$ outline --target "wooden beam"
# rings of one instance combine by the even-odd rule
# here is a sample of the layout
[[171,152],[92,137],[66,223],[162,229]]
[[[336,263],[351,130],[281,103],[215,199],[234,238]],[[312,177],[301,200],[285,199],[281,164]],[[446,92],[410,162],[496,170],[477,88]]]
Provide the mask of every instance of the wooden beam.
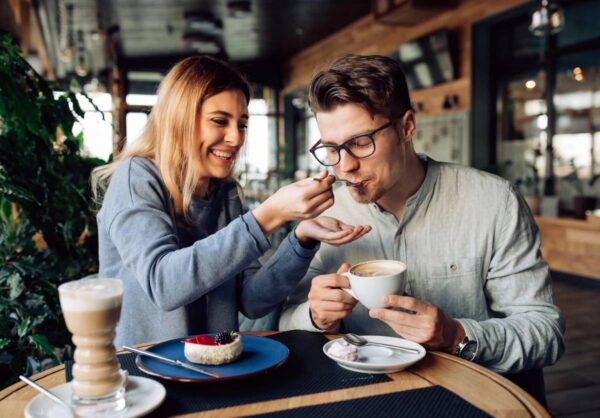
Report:
[[11,2],[0,0],[0,29],[9,33],[17,40],[20,40],[18,24],[13,10]]
[[19,9],[20,19],[20,35],[21,33],[20,45],[24,56],[26,57],[30,54],[31,44],[31,11],[32,7],[30,2],[26,0],[21,0],[18,5]]
[[54,80],[56,76],[53,66],[50,60],[46,43],[42,33],[41,25],[38,13],[36,9],[32,7],[30,13],[31,11],[31,46],[36,52],[42,64],[44,71],[43,77],[48,80]]
[[126,72],[121,68],[114,65],[111,74],[109,85],[109,91],[112,97],[113,131],[113,158],[116,158],[118,154],[122,151],[126,144],[126,112],[127,108],[126,101]]

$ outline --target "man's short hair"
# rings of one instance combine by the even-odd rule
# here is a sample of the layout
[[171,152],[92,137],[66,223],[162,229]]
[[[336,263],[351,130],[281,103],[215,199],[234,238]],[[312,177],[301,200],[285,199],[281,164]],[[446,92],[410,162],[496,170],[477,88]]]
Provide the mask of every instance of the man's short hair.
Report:
[[316,113],[334,110],[337,106],[345,104],[355,104],[362,105],[372,116],[379,115],[386,116],[390,121],[400,117],[408,110],[412,110],[406,78],[398,62],[388,57],[376,55],[356,55],[350,54],[337,59],[332,64],[315,74],[311,81],[309,92],[309,103],[312,111]]

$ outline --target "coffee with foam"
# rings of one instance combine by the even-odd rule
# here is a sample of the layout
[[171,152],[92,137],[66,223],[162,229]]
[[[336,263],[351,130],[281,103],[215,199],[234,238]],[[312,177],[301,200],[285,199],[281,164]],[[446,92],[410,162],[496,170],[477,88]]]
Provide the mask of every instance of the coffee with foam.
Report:
[[387,295],[401,295],[404,291],[406,281],[405,274],[406,268],[406,264],[399,261],[391,260],[372,260],[365,262],[359,263],[351,267],[349,271],[342,274],[348,277],[350,284],[350,288],[342,288],[369,309],[386,307],[384,302]]
[[362,263],[355,266],[350,270],[353,275],[364,277],[373,277],[394,275],[402,272],[406,268],[403,263],[385,260],[379,260]]
[[115,335],[115,328],[119,320],[123,294],[122,282],[117,279],[96,278],[98,279],[83,279],[63,284],[59,288],[59,294],[61,306],[67,327],[73,335],[73,341],[76,346],[74,357],[75,363],[73,367],[73,393],[80,399],[97,399],[105,397],[112,397],[116,393],[123,390],[123,378],[116,355],[116,351],[113,342]]
[[66,283],[60,286],[60,296],[61,306],[63,310],[72,311],[96,311],[100,310],[113,309],[121,306],[122,302],[123,292],[122,282],[117,279],[109,279],[99,278],[97,279],[83,279]]

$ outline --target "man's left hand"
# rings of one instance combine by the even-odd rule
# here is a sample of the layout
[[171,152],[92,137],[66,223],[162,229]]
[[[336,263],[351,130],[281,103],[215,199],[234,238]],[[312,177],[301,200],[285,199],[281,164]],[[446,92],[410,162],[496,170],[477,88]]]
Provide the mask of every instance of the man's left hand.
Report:
[[[450,351],[464,339],[465,331],[460,322],[448,316],[437,306],[409,296],[387,295],[385,301],[388,309],[371,309],[369,313],[372,318],[380,319],[388,325],[397,333],[407,339],[423,345],[428,349]],[[407,312],[395,310],[389,308],[402,308]]]
[[307,247],[311,245],[311,241],[319,241],[334,246],[338,246],[343,245],[358,239],[367,233],[371,231],[371,227],[367,225],[352,226],[344,223],[335,218],[324,216],[320,216],[316,218],[301,221],[295,229],[295,233],[298,240]]

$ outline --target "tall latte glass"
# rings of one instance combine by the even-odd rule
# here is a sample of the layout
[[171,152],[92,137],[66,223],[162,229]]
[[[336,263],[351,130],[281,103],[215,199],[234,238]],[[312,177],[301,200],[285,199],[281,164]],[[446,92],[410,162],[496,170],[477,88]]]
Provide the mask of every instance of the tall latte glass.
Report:
[[68,330],[73,334],[73,341],[75,345],[71,402],[75,413],[80,417],[117,416],[126,408],[124,381],[124,375],[121,371],[113,342],[115,335],[115,328],[119,319],[123,295],[123,284],[119,279],[97,278],[87,278],[59,285],[59,295],[61,307]]

